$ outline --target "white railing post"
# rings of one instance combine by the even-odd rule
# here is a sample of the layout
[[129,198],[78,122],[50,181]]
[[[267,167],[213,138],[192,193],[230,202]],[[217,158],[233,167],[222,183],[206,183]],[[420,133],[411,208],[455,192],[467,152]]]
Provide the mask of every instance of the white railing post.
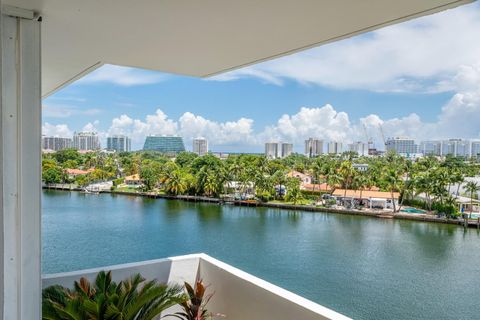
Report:
[[41,253],[41,208],[40,204],[41,188],[41,123],[40,22],[33,18],[34,13],[18,8],[2,8],[0,33],[1,41],[1,80],[0,165],[1,180],[0,187],[0,204],[1,210],[0,219],[1,275],[0,292],[2,305],[0,319],[41,319],[41,267],[40,263]]

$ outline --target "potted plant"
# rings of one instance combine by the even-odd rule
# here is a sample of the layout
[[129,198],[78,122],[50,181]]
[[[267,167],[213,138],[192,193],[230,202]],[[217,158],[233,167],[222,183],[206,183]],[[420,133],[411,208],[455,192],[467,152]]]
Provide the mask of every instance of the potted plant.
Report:
[[204,285],[202,280],[197,280],[194,287],[189,284],[185,282],[185,288],[187,295],[187,299],[180,304],[183,310],[183,311],[170,315],[183,320],[208,320],[212,319],[216,317],[226,317],[221,314],[216,314],[212,313],[207,310],[206,306],[214,294],[206,294],[207,286]]

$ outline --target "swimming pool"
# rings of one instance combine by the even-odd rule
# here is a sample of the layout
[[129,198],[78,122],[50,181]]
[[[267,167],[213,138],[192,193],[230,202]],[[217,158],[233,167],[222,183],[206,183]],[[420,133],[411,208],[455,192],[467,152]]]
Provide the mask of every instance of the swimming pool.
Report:
[[420,214],[424,214],[427,212],[424,210],[413,208],[405,208],[399,211],[401,212],[410,213]]

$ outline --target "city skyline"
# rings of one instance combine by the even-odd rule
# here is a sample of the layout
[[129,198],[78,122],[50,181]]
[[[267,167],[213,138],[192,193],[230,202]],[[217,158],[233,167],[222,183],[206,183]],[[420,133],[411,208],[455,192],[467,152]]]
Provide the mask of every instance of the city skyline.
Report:
[[[447,154],[452,154],[462,156],[480,154],[480,138],[476,139],[453,138],[439,139],[430,139],[420,140],[410,137],[402,136],[404,137],[390,137],[386,138],[383,148],[376,148],[375,144],[371,144],[372,140],[356,141],[347,144],[343,141],[331,141],[309,137],[307,140],[304,140],[303,148],[304,152],[297,151],[298,147],[294,149],[294,144],[287,141],[264,141],[264,150],[260,152],[244,152],[236,150],[230,151],[232,153],[264,153],[267,157],[274,158],[283,158],[293,153],[302,154],[313,157],[324,154],[338,154],[349,151],[355,152],[361,156],[369,155],[369,149],[372,148],[372,151],[386,151],[393,150],[400,154],[417,154],[441,156]],[[81,132],[74,132],[72,138],[63,136],[50,136],[42,135],[42,149],[56,151],[68,148],[76,148],[83,151],[91,149],[79,148],[75,144],[75,138],[79,135],[91,135],[95,136],[95,144],[97,147],[91,150],[97,150],[99,149],[121,151],[138,151],[145,150],[145,143],[149,137],[156,137],[179,138],[183,142],[183,137],[174,135],[149,135],[144,138],[144,142],[142,148],[131,150],[131,140],[129,136],[120,134],[111,135],[106,137],[107,144],[103,145],[98,141],[98,132],[92,132],[85,131]],[[184,147],[185,151],[196,153],[199,155],[204,155],[210,152],[218,153],[225,151],[219,150],[210,150],[208,139],[201,137],[192,138],[192,149]],[[408,146],[405,146],[405,141],[407,141]],[[117,144],[122,145],[117,148]]]
[[347,144],[365,140],[364,128],[380,150],[383,143],[379,128],[381,124],[387,137],[412,136],[419,140],[456,138],[471,139],[479,138],[480,106],[480,47],[469,40],[480,31],[480,5],[475,3],[466,6],[400,24],[328,45],[206,79],[200,79],[130,68],[107,65],[44,100],[43,105],[43,131],[45,135],[70,134],[74,131],[97,131],[104,146],[107,135],[124,134],[132,137],[132,150],[141,149],[145,136],[156,134],[182,135],[187,142],[198,136],[208,138],[211,150],[225,151],[262,152],[266,140],[290,141],[296,146],[294,152],[303,153],[302,141],[311,135],[327,141],[337,140]]

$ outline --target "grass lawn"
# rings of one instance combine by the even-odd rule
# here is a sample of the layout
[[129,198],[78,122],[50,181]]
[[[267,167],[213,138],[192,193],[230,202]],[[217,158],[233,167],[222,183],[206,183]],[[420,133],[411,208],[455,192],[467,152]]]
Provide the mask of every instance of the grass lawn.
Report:
[[139,188],[125,187],[119,187],[114,190],[114,192],[138,192],[139,190]]

